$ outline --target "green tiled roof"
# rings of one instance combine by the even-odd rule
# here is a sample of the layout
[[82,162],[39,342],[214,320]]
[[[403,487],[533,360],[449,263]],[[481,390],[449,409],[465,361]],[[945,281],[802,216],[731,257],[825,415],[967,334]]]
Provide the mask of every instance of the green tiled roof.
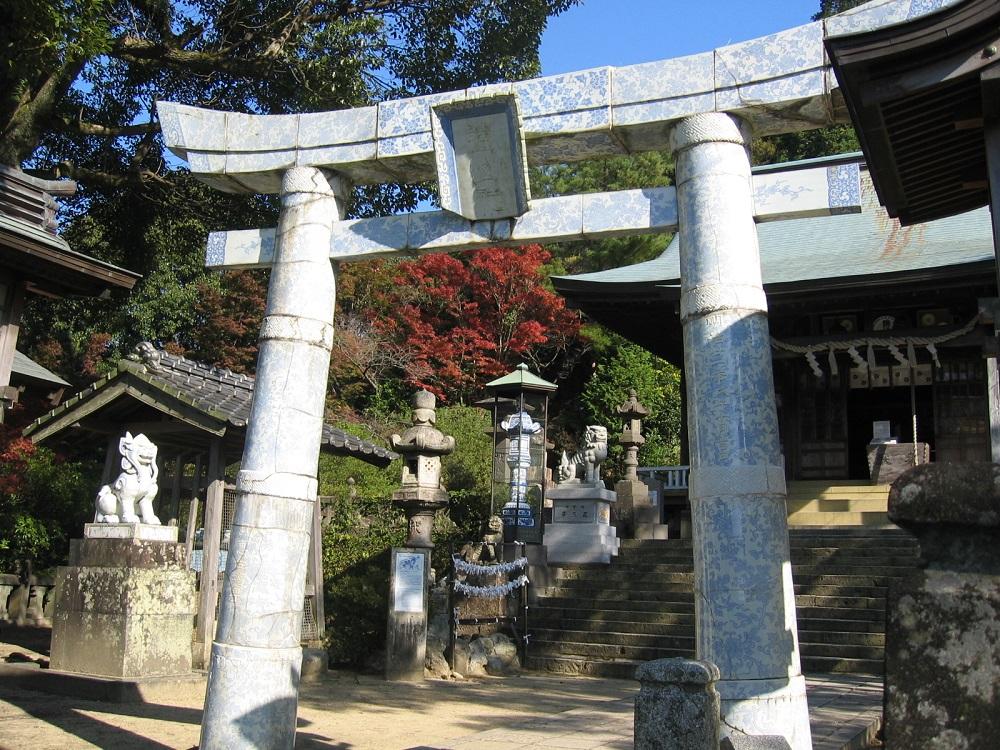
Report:
[[64,380],[57,375],[28,357],[20,351],[15,350],[12,365],[12,373],[27,379],[38,382],[58,386],[70,386],[70,383]]

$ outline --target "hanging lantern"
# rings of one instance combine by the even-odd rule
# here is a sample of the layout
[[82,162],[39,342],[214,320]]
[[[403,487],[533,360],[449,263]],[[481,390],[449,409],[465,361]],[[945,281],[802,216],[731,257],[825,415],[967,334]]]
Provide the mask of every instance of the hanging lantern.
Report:
[[558,387],[531,373],[523,362],[512,372],[485,385],[490,398],[478,403],[493,411],[493,459],[491,513],[499,506],[504,528],[504,541],[541,543],[542,509],[544,505],[546,462],[545,458],[548,398]]

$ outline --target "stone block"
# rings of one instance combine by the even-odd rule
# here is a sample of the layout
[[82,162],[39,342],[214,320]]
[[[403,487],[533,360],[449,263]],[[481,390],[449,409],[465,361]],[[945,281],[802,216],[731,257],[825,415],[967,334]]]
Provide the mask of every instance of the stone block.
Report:
[[84,539],[130,540],[175,543],[178,539],[178,527],[138,523],[87,523],[84,528]]
[[308,148],[328,146],[334,144],[360,143],[369,141],[374,142],[376,136],[377,114],[377,105],[328,112],[298,114],[298,148]]
[[614,527],[609,525],[558,523],[546,525],[544,536],[544,543],[549,564],[555,565],[564,564],[582,564],[593,563],[608,564],[617,553],[619,544]]
[[55,580],[56,595],[51,650],[51,669],[118,678],[133,678],[184,674],[191,670],[191,638],[196,604],[193,572],[183,566],[184,545],[121,539],[90,539],[75,544],[71,554],[78,564],[59,568]]
[[870,476],[873,484],[891,484],[903,473],[919,463],[926,464],[930,462],[930,449],[928,443],[917,443],[915,451],[913,443],[899,443],[895,444],[868,444],[867,449],[867,457]]
[[732,735],[722,739],[720,750],[792,750],[786,738],[778,735]]
[[931,13],[956,3],[958,0],[918,0],[914,1],[866,3],[857,8],[832,16],[824,20],[826,36],[835,36],[860,33],[894,24],[902,23],[912,18]]
[[822,68],[824,63],[823,26],[821,21],[815,22],[743,42],[715,49],[715,89],[720,90],[733,86],[785,77],[797,72]]
[[460,216],[444,211],[422,212],[410,214],[408,227],[406,247],[410,250],[443,250],[458,245],[470,247],[475,246],[485,246],[490,243],[489,222],[472,222]]
[[294,149],[297,145],[297,139],[299,123],[299,114],[253,115],[234,112],[226,112],[226,150],[231,152],[242,151],[267,151],[281,149]]
[[[944,524],[986,529],[995,534],[1000,524],[1000,465],[989,463],[970,464],[926,464],[910,469],[894,481],[890,489],[888,501],[888,513],[890,520],[902,526],[913,529],[918,536],[934,530],[933,526]],[[927,550],[921,550],[926,557]]]
[[607,237],[623,236],[658,228],[662,231],[669,231],[677,225],[677,212],[675,188],[664,188],[622,191],[611,193],[583,194],[582,199],[583,230],[584,235],[592,233]]
[[561,237],[566,240],[582,237],[583,227],[582,204],[582,195],[560,197],[532,203],[531,211],[515,220],[510,239],[516,242],[542,242]]
[[886,612],[885,737],[887,747],[993,748],[1000,733],[1000,714],[995,710],[1000,694],[1000,464],[926,464],[908,470],[893,483],[889,496],[889,519],[913,532],[920,542],[922,567],[889,587]]
[[20,579],[18,576],[9,574],[0,574],[0,622],[9,619],[8,601],[12,597],[13,593],[20,585]]
[[[516,83],[514,87],[521,115],[525,120],[525,129],[532,130],[527,121],[532,118],[539,118],[563,115],[577,115],[581,110],[604,109],[608,119],[611,96],[611,74],[613,69],[608,66],[528,80]],[[546,127],[559,130],[568,129],[551,120]]]
[[714,686],[720,678],[719,668],[708,662],[675,658],[651,661],[641,665],[636,671],[636,678],[640,683],[640,690],[635,702],[634,747],[638,750],[715,750],[719,749],[720,697]]
[[714,91],[714,52],[706,52],[670,59],[621,67],[613,69],[613,88],[612,103],[615,108],[615,125],[619,125],[618,106],[638,103],[680,99]]
[[329,656],[326,648],[320,648],[304,647],[302,650],[302,662],[300,678],[303,682],[313,682],[321,680],[326,674],[329,668]]

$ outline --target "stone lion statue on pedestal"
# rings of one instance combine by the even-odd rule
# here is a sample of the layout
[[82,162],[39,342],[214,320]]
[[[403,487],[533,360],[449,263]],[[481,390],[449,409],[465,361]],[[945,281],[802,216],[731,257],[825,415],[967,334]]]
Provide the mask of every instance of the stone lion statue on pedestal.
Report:
[[558,482],[563,483],[573,481],[580,481],[592,484],[600,482],[600,469],[608,454],[608,432],[606,427],[595,425],[588,425],[584,434],[583,449],[574,453],[570,458],[564,450],[558,470]]
[[[158,470],[156,461],[158,448],[143,433],[134,437],[127,431],[119,443],[122,472],[112,484],[102,486],[97,496],[95,523],[140,523],[160,525],[160,521],[153,511],[153,502],[158,492],[157,478]],[[138,504],[138,516],[135,512]]]

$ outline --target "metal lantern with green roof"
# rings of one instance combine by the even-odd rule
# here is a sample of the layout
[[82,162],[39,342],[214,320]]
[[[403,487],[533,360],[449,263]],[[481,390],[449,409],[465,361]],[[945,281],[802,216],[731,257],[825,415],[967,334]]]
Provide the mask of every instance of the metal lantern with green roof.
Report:
[[498,504],[502,504],[500,513],[504,526],[504,541],[540,543],[542,536],[542,513],[545,491],[545,462],[548,397],[557,389],[556,385],[534,375],[523,362],[512,372],[485,385],[490,398],[480,404],[492,410],[494,443],[491,506],[491,514]]

